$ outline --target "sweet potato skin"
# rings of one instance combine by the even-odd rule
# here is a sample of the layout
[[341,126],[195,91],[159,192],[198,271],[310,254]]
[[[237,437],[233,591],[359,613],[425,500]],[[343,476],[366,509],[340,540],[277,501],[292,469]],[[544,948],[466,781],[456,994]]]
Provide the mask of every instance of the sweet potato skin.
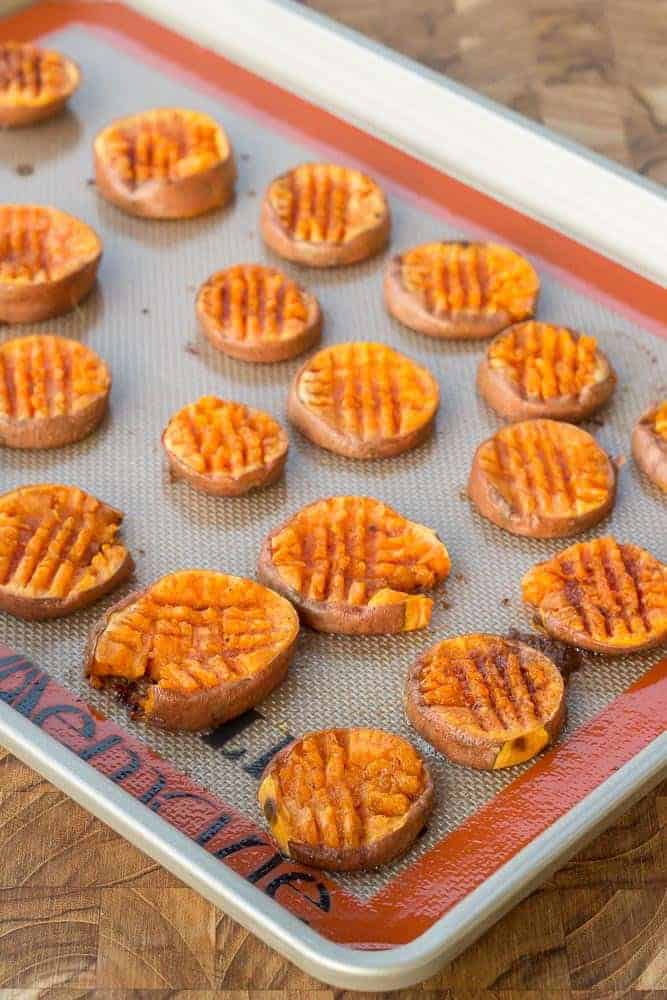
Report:
[[477,372],[477,387],[480,395],[497,414],[507,420],[514,422],[536,418],[546,418],[578,423],[586,419],[598,410],[609,400],[615,389],[618,377],[602,352],[598,351],[606,363],[608,370],[606,377],[602,380],[584,388],[579,395],[562,396],[547,400],[533,400],[522,397],[502,371],[492,367],[489,361],[489,351],[493,345],[490,345],[480,363]]
[[287,407],[288,419],[315,445],[349,458],[362,459],[375,459],[391,457],[412,449],[424,442],[433,431],[439,403],[438,396],[432,417],[420,427],[406,434],[369,441],[363,441],[342,432],[321,420],[300,401],[298,388],[300,378],[308,363],[307,361],[297,373],[289,391]]
[[609,469],[611,486],[606,501],[593,510],[577,515],[544,518],[537,512],[518,515],[497,490],[482,470],[478,457],[486,442],[482,442],[474,456],[467,488],[468,495],[483,516],[493,524],[513,534],[533,538],[551,538],[566,537],[579,534],[603,520],[612,510],[615,502],[618,476],[616,466],[609,460]]
[[292,238],[284,229],[276,212],[266,196],[261,207],[260,223],[261,233],[264,241],[272,250],[285,259],[311,267],[326,268],[353,264],[371,257],[380,252],[388,242],[391,225],[390,211],[385,202],[386,212],[376,225],[364,230],[351,240],[337,244],[325,243],[318,244]]
[[[141,719],[159,728],[171,731],[201,731],[214,728],[255,706],[263,700],[284,680],[298,637],[298,630],[292,643],[281,652],[266,669],[251,677],[244,678],[236,683],[200,691],[192,695],[183,695],[171,690],[160,689],[157,684],[152,686],[150,713],[140,714]],[[91,631],[84,653],[84,674],[90,678],[95,657],[96,646],[112,616],[139,600],[150,588],[132,593],[108,609],[102,618]]]
[[[438,317],[424,309],[418,298],[403,286],[401,275],[401,255],[392,256],[386,269],[383,281],[384,296],[387,309],[399,322],[413,330],[428,336],[440,339],[460,339],[475,340],[488,338],[504,330],[513,323],[511,315],[505,310],[486,315],[464,310],[459,311],[456,317],[444,316]],[[532,313],[536,311],[539,292],[535,296]]]
[[661,490],[667,494],[667,443],[656,434],[653,425],[653,419],[658,407],[654,405],[644,412],[635,426],[632,435],[632,453],[635,461],[644,474]]
[[224,206],[233,197],[236,174],[235,162],[231,148],[227,158],[204,171],[176,180],[153,180],[145,182],[132,191],[120,180],[99,151],[96,144],[94,155],[95,178],[97,188],[103,197],[130,215],[155,219],[182,219],[194,217]]
[[[438,751],[454,762],[463,766],[481,770],[492,770],[505,742],[486,740],[464,729],[458,730],[452,726],[435,711],[423,702],[420,689],[420,678],[429,651],[415,661],[408,673],[404,695],[404,706],[407,719],[417,732]],[[563,726],[566,716],[566,704],[563,696],[556,712],[543,725],[548,734],[548,746],[555,742]]]
[[76,271],[56,281],[39,283],[11,284],[0,281],[0,321],[10,324],[33,323],[59,316],[70,311],[88,295],[94,285],[102,253],[101,244],[95,257]]
[[[432,777],[426,763],[422,758],[425,780],[425,787],[419,798],[410,807],[400,828],[387,835],[359,848],[336,849],[324,846],[315,846],[292,840],[288,841],[288,856],[294,860],[313,867],[333,871],[348,872],[374,869],[395,860],[411,847],[420,831],[424,828],[432,811],[434,799],[434,789]],[[260,779],[260,786],[281,764],[297,741],[295,740],[277,753],[268,764]]]

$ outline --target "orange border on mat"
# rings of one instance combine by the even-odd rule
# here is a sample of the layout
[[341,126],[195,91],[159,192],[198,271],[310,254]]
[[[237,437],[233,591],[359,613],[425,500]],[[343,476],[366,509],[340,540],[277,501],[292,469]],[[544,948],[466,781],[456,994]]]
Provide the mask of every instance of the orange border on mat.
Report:
[[[335,903],[330,912],[309,915],[312,926],[331,940],[363,948],[387,948],[412,941],[614,773],[665,731],[667,716],[667,659],[663,659],[587,724],[567,738],[370,899],[361,902],[324,876]],[[155,56],[226,95],[242,99],[314,139],[325,142],[368,164],[404,187],[474,223],[490,229],[560,268],[565,263],[570,274],[620,303],[664,324],[667,313],[667,291],[624,267],[400,151],[119,4],[79,0],[46,0],[0,22],[0,38],[30,40],[73,22],[109,30],[138,44]]]

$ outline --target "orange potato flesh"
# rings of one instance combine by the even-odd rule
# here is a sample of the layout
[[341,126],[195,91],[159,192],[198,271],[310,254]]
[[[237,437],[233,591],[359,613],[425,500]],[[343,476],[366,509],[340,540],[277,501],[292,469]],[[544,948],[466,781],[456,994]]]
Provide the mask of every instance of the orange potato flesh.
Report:
[[78,85],[79,75],[76,65],[57,52],[38,48],[32,45],[10,41],[0,44],[0,110],[7,109],[27,108],[38,109],[57,102],[69,96]]
[[278,423],[266,413],[238,403],[226,401],[213,396],[206,396],[182,409],[171,418],[164,435],[164,444],[168,451],[195,473],[213,478],[222,476],[237,479],[269,465],[287,451],[287,436]]
[[532,315],[536,296],[539,290],[539,279],[528,261],[507,247],[490,244],[441,242],[419,245],[401,255],[401,278],[404,288],[418,297],[427,311],[435,315],[455,315],[463,311],[491,315],[500,312],[508,313],[513,323]]
[[659,644],[667,639],[667,567],[637,545],[618,543],[614,538],[608,536],[570,546],[549,560],[533,567],[522,579],[523,600],[536,609],[547,631],[566,641],[589,648],[621,653]]
[[[104,678],[117,678],[132,682],[143,679],[161,688],[187,695],[252,677],[271,665],[275,658],[292,644],[298,632],[297,615],[286,600],[253,581],[213,571],[189,570],[174,573],[161,578],[131,603],[112,614],[97,640],[87,670],[93,686],[102,686]],[[150,689],[138,703],[150,714],[151,694]]]
[[658,437],[667,441],[667,399],[659,405],[654,414],[652,424],[653,422],[653,428]]
[[353,607],[372,607],[399,602],[407,604],[405,630],[412,630],[428,623],[433,601],[419,594],[412,601],[407,595],[417,590],[430,590],[449,575],[451,564],[447,551],[433,531],[408,520],[381,502],[367,497],[343,496],[321,500],[301,510],[271,541],[271,560],[284,583],[307,600]]
[[75,487],[46,484],[24,487],[0,497],[0,595],[8,600],[13,597],[26,598],[37,601],[46,598],[70,601],[87,591],[97,588],[114,575],[127,559],[127,549],[115,540],[123,516],[94,497]]
[[493,768],[510,766],[532,757],[549,741],[549,735],[545,726],[555,715],[563,698],[564,684],[559,670],[549,659],[527,646],[510,643],[498,636],[471,634],[440,642],[425,655],[419,681],[422,702],[433,709],[456,736],[465,740],[466,734],[484,743],[501,745]]
[[52,335],[35,335],[8,341],[0,347],[0,418],[20,421],[46,419],[76,415],[109,391],[111,381],[108,368],[95,352],[75,341]]
[[322,350],[312,357],[303,369],[298,382],[297,392],[300,403],[331,428],[362,442],[372,441],[379,438],[387,440],[417,431],[432,419],[439,403],[439,391],[436,381],[426,369],[383,344],[357,342],[336,345]]
[[216,273],[203,285],[198,297],[199,309],[215,326],[226,339],[243,343],[261,345],[265,343],[294,338],[300,335],[314,319],[312,297],[306,297],[297,284],[275,269],[259,265],[252,264],[234,266]]
[[425,791],[427,781],[424,765],[413,747],[406,741],[392,734],[379,730],[358,728],[311,733],[296,742],[282,759],[268,769],[258,791],[258,799],[278,846],[288,854],[290,842],[336,850],[363,849],[394,832],[402,826],[411,807]]
[[177,108],[165,108],[152,110],[115,121],[100,133],[95,141],[96,153],[127,190],[133,191],[150,181],[175,182],[205,172],[228,158],[230,154],[230,147],[224,132],[216,122],[206,114]]
[[560,397],[577,396],[584,390],[607,377],[609,368],[600,358],[595,338],[586,335],[576,336],[569,329],[535,321],[530,321],[512,328],[497,336],[489,348],[488,357],[490,366],[504,374],[514,385],[521,396],[527,399],[546,401]]
[[331,164],[305,163],[273,181],[268,190],[268,200],[286,233],[296,240],[316,244],[343,244],[351,241],[366,231],[375,227],[387,214],[386,202],[381,189],[373,180],[356,170]]
[[504,427],[480,447],[477,458],[481,471],[512,512],[521,517],[535,515],[546,518],[577,518],[599,508],[608,501],[614,489],[615,479],[608,457],[589,434],[572,425],[550,420],[529,420]]
[[40,284],[58,281],[80,270],[101,254],[101,245],[98,237],[91,228],[79,220],[54,208],[34,205],[7,205],[0,206],[0,284],[15,285]]

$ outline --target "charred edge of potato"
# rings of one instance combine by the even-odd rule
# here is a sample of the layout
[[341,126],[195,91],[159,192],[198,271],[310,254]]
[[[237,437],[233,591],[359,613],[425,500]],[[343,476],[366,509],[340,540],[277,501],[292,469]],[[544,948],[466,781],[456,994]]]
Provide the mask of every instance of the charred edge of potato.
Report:
[[432,776],[426,763],[420,755],[424,776],[424,789],[406,813],[402,825],[391,833],[359,848],[346,848],[340,849],[309,845],[275,833],[277,814],[276,804],[271,792],[271,784],[274,773],[299,740],[294,740],[273,757],[261,775],[257,796],[261,811],[282,854],[295,861],[323,870],[346,872],[373,870],[394,861],[408,851],[427,824],[434,805],[434,786]]
[[[563,694],[557,709],[551,718],[518,737],[507,740],[486,740],[466,730],[451,726],[421,699],[421,675],[428,652],[416,659],[408,674],[404,697],[404,705],[407,719],[417,732],[435,749],[455,763],[478,770],[496,770],[518,765],[532,758],[555,742],[563,727],[566,718],[565,683],[563,679]],[[560,674],[557,664],[553,664],[555,670]]]
[[604,361],[607,371],[605,378],[586,387],[577,395],[561,396],[546,400],[533,400],[523,397],[512,382],[501,369],[495,370],[489,362],[490,345],[477,370],[476,384],[479,394],[498,415],[512,422],[518,422],[529,419],[551,419],[574,423],[581,423],[604,406],[614,393],[617,383],[616,373],[602,351],[598,350],[598,354]]
[[408,433],[388,438],[379,438],[373,441],[363,441],[332,427],[305,406],[299,398],[299,382],[307,363],[298,372],[290,389],[288,397],[287,410],[288,419],[304,436],[317,446],[345,457],[362,460],[388,458],[416,448],[430,436],[434,428],[439,402],[438,398],[433,414],[423,425]]
[[[514,323],[512,316],[505,310],[499,310],[492,314],[483,314],[468,310],[459,310],[456,315],[435,316],[426,309],[415,294],[404,287],[402,279],[402,255],[398,254],[391,258],[384,275],[383,288],[386,307],[389,313],[402,324],[415,331],[437,339],[457,339],[472,340],[487,339],[505,330]],[[534,296],[531,316],[536,312],[540,290],[539,286]]]
[[390,208],[385,204],[386,210],[379,222],[356,235],[353,239],[338,244],[324,243],[319,244],[293,238],[286,232],[278,215],[268,198],[268,193],[263,200],[260,218],[261,234],[266,245],[284,259],[307,266],[324,268],[350,265],[367,259],[379,253],[386,245],[389,239],[391,224]]
[[169,731],[201,731],[212,729],[254,707],[267,697],[285,678],[298,636],[298,631],[291,643],[262,671],[231,684],[224,684],[188,695],[160,688],[158,683],[144,677],[130,682],[119,676],[96,677],[93,672],[97,644],[112,616],[139,600],[150,588],[132,593],[108,609],[103,617],[91,631],[84,653],[84,672],[92,687],[110,690],[117,700],[129,707],[132,718]]
[[106,158],[96,147],[94,157],[96,187],[104,198],[128,214],[140,217],[169,220],[192,218],[223,207],[233,199],[236,176],[236,166],[231,148],[226,159],[198,173],[176,180],[150,180],[131,190],[121,179]]

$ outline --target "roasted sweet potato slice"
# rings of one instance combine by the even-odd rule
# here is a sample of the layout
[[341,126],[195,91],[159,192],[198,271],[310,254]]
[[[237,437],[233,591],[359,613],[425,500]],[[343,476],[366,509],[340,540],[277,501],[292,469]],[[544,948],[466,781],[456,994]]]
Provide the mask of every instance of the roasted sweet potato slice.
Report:
[[258,573],[261,580],[287,597],[298,609],[304,622],[321,631],[345,634],[386,634],[412,630],[426,626],[430,620],[433,600],[418,591],[432,589],[450,574],[450,559],[446,548],[431,529],[410,521],[379,501],[368,497],[340,496],[320,500],[307,506],[268,536],[261,550]]
[[493,635],[470,634],[441,641],[419,657],[409,672],[405,698],[407,716],[418,732],[438,750],[457,763],[480,769],[500,769],[526,761],[556,739],[564,721],[565,710],[563,677],[555,664],[545,655],[531,646]]
[[0,321],[8,323],[22,323],[35,322],[54,317],[72,309],[87,295],[94,283],[102,252],[102,245],[98,236],[88,225],[58,209],[43,206],[6,204],[0,206]]
[[216,272],[201,287],[197,296],[196,311],[202,329],[213,346],[224,353],[241,360],[263,363],[280,361],[295,357],[316,344],[320,339],[322,323],[321,311],[316,298],[276,269],[257,264],[243,264]]
[[0,346],[0,443],[13,448],[50,448],[78,441],[93,431],[105,415],[112,379],[107,366],[95,352],[76,341],[52,335],[35,335],[7,341]]
[[80,489],[70,486],[44,484],[23,487],[0,496],[0,609],[26,620],[43,620],[61,617],[91,604],[125,580],[133,571],[133,560],[125,547],[116,538],[123,517],[121,513]]
[[233,194],[236,171],[232,149],[224,130],[209,115],[180,108],[159,108],[116,120],[99,133],[94,142],[94,157],[97,188],[104,197],[129,214],[151,218],[176,219],[193,217],[222,206],[230,200]]
[[187,480],[196,489],[217,496],[238,496],[253,488],[267,485],[276,481],[282,473],[288,452],[288,438],[282,427],[265,412],[212,396],[207,396],[179,410],[170,420],[161,438],[172,470],[178,476]]
[[288,399],[288,417],[315,444],[348,457],[366,459],[392,456],[417,446],[431,431],[439,403],[439,385],[427,369],[384,344],[357,342],[335,345],[321,350],[307,361],[296,374]]
[[535,611],[540,622],[549,634],[566,643],[609,654],[623,654],[659,646],[667,641],[667,567],[645,550],[633,544],[619,543],[611,535],[572,545],[552,558],[533,567],[522,579],[523,600]]
[[383,191],[375,181],[357,170],[329,163],[304,163],[273,180],[264,197],[261,213],[261,232],[266,244],[283,258],[314,267],[328,267],[351,264],[366,259],[381,250],[388,241],[390,226],[389,208]]
[[421,244],[391,258],[385,272],[384,287],[387,308],[396,319],[417,332],[443,339],[476,339],[492,336],[513,323],[532,317],[535,310],[540,286],[537,274],[529,261],[508,247],[490,244],[455,241]]
[[477,384],[481,395],[499,415],[513,421],[535,418],[549,418],[578,422],[590,416],[606,402],[614,391],[617,379],[609,361],[597,345],[595,338],[566,328],[542,322],[528,321],[513,326],[497,335],[488,347],[478,369]]
[[394,734],[375,729],[351,728],[308,733],[279,752],[267,766],[258,789],[258,802],[282,853],[302,863],[329,870],[349,871],[375,868],[391,861],[408,849],[428,820],[433,805],[433,783],[425,763],[410,743]]
[[165,576],[141,592],[136,592],[109,610],[93,632],[86,651],[85,672],[94,688],[110,685],[121,700],[132,708],[135,717],[169,730],[200,730],[216,726],[259,704],[284,678],[299,631],[298,616],[287,600],[251,580],[207,570],[185,570]]
[[80,71],[75,63],[58,52],[40,48],[31,44],[9,41],[0,44],[0,127],[13,127],[30,125],[51,117],[61,111],[80,83]]
[[601,521],[613,508],[616,490],[616,470],[609,458],[590,434],[573,425],[550,420],[529,420],[504,427],[479,446],[474,457],[467,492],[482,514],[495,524],[515,534],[538,538],[560,537],[578,533]]
[[655,406],[646,411],[635,426],[632,437],[632,450],[634,458],[640,468],[657,487],[667,493],[667,398]]

